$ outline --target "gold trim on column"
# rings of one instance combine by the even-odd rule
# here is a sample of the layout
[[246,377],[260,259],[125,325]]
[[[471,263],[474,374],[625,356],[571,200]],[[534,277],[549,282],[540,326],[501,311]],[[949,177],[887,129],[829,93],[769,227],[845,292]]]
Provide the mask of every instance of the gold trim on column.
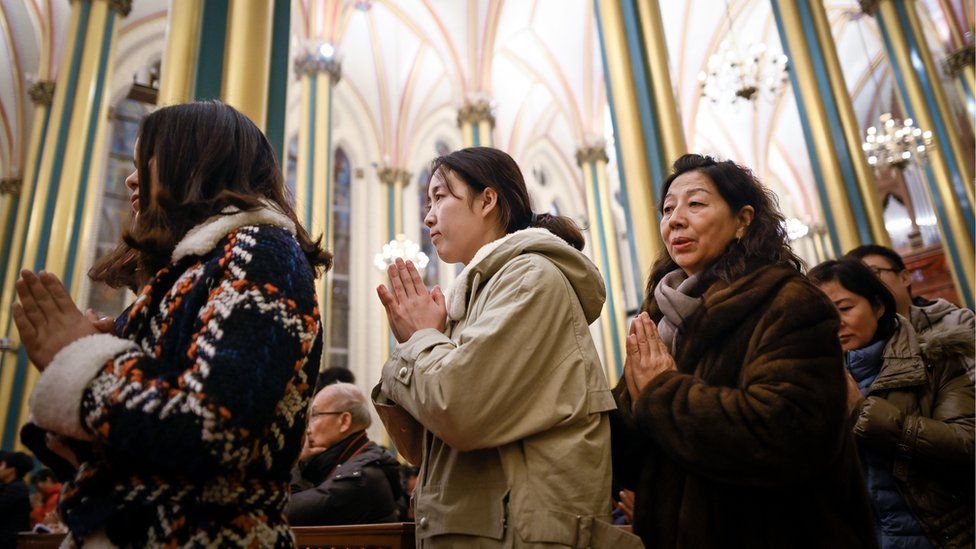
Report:
[[[601,217],[597,210],[602,210],[600,203],[594,192],[594,183],[591,171],[588,164],[581,163],[586,200],[587,212],[589,223],[591,257],[595,263],[599,265],[604,252],[601,232],[606,228],[600,226],[597,221]],[[600,316],[600,329],[602,337],[603,360],[608,382],[611,386],[615,384],[617,376],[616,366],[623,363],[623,357],[618,357],[614,343],[612,322],[609,300],[613,298],[613,286],[606,288],[608,294]],[[579,159],[582,150],[576,154]]]
[[[466,103],[458,110],[457,123],[462,132],[465,147],[480,146],[493,146],[492,134],[495,124],[495,119],[490,102],[483,100]],[[478,143],[475,143],[475,129],[477,129]]]
[[809,8],[813,16],[814,25],[822,50],[825,54],[825,62],[828,78],[837,108],[847,146],[855,172],[857,188],[862,199],[864,211],[874,243],[891,247],[890,236],[884,223],[882,206],[874,174],[862,151],[862,137],[838,57],[836,47],[822,2],[811,0],[803,0],[808,2]]
[[[88,22],[73,103],[71,109],[68,137],[64,153],[51,229],[45,268],[60,277],[65,276],[66,266],[78,200],[85,200],[79,193],[85,158],[86,145],[89,141],[90,125],[94,112],[102,108],[101,98],[96,97],[103,41],[109,17],[118,16],[109,7],[108,0],[94,0],[92,4]],[[106,70],[107,82],[111,82],[109,66]],[[103,111],[98,118],[105,116]]]
[[941,118],[944,124],[957,169],[963,180],[969,203],[972,208],[976,208],[976,202],[974,202],[973,172],[963,152],[963,146],[960,140],[958,131],[955,127],[955,119],[949,106],[939,74],[925,38],[917,13],[914,0],[909,0],[905,7],[914,37],[921,47],[919,53],[927,72],[932,80],[931,87],[939,113],[934,114]]
[[659,121],[663,152],[665,156],[665,160],[669,165],[679,157],[687,152],[684,136],[669,70],[667,46],[663,28],[663,24],[658,0],[649,0],[637,4],[646,58],[650,69],[650,79],[656,111]]
[[[945,224],[950,232],[956,245],[954,249],[950,249],[943,233],[943,240],[949,253],[958,254],[959,261],[964,271],[959,273],[952,261],[947,262],[956,285],[960,288],[969,288],[972,293],[975,274],[976,253],[973,248],[973,236],[965,221],[953,188],[951,173],[951,168],[942,151],[943,143],[929,149],[929,159],[935,179],[934,185],[946,212]],[[913,104],[915,117],[918,127],[935,128],[933,114],[929,111],[920,81],[912,63],[908,43],[904,33],[909,30],[900,26],[897,12],[892,0],[880,0],[878,15],[885,21],[890,41],[890,47],[896,58],[888,62],[895,62],[899,67],[909,97],[903,99]],[[966,185],[972,185],[972,180],[966,179]],[[940,233],[943,228],[940,222]]]
[[602,30],[601,34],[606,52],[607,65],[606,71],[611,81],[610,92],[616,115],[616,137],[621,153],[619,164],[624,177],[629,205],[631,227],[636,246],[637,260],[641,278],[649,275],[654,261],[663,251],[657,220],[657,210],[646,154],[643,149],[644,138],[641,129],[634,79],[627,62],[630,57],[627,48],[622,12],[618,0],[597,0]]
[[55,83],[51,81],[38,81],[29,87],[28,93],[35,105],[49,107],[53,101],[55,88]]
[[224,102],[236,108],[249,117],[262,131],[266,124],[268,87],[269,79],[274,0],[237,0],[229,3],[229,7],[223,78],[221,95]]
[[179,0],[170,4],[165,41],[166,45],[161,68],[161,77],[157,104],[163,106],[187,102],[192,100],[200,38],[200,29],[202,20],[204,0]]
[[862,244],[845,187],[845,181],[832,140],[826,109],[815,79],[813,66],[797,6],[794,0],[774,0],[779,7],[785,36],[791,53],[791,63],[803,101],[803,107],[806,111],[811,134],[828,200],[822,207],[830,209],[833,214],[841,254]]

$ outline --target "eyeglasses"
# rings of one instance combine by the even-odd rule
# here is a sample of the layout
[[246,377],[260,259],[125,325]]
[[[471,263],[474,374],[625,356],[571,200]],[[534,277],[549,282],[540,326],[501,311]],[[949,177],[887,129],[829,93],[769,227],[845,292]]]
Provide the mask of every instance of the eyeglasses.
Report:
[[870,266],[868,267],[876,276],[880,276],[882,272],[888,272],[897,273],[901,271],[901,269],[891,268],[886,268],[880,267]]
[[340,415],[348,411],[318,411],[312,410],[309,415],[309,419],[315,419],[316,417],[328,415]]

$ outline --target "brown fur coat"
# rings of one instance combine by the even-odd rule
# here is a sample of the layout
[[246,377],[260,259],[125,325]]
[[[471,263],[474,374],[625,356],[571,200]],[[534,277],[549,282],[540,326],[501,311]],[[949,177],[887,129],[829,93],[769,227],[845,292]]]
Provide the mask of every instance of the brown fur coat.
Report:
[[[677,340],[676,369],[653,378],[633,405],[623,382],[614,391],[620,410],[613,415],[614,468],[618,484],[636,490],[635,529],[648,547],[871,547],[875,545],[871,512],[846,418],[844,371],[835,309],[825,296],[799,273],[786,267],[766,266],[753,270],[730,284],[719,281],[706,288],[701,306]],[[662,316],[651,296],[645,307],[655,322]]]

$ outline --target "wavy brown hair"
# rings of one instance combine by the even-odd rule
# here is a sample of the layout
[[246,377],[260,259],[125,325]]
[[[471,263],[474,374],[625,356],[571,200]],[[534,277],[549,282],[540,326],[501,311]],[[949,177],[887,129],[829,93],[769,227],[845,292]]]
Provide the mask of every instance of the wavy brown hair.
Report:
[[[137,142],[135,160],[138,179],[140,183],[139,212],[115,249],[96,262],[89,272],[91,278],[114,287],[138,288],[143,285],[160,269],[168,264],[174,248],[189,230],[213,216],[232,214],[231,207],[244,211],[262,208],[269,202],[295,223],[297,241],[316,274],[331,267],[332,255],[321,247],[321,237],[314,241],[302,225],[286,199],[283,176],[272,147],[262,132],[251,120],[235,109],[218,101],[201,101],[166,107],[153,112],[142,121]],[[158,186],[150,190],[153,170]]]
[[[699,275],[699,291],[718,279],[730,283],[752,269],[766,265],[784,265],[800,271],[803,261],[792,251],[776,196],[757,179],[752,171],[731,161],[718,161],[711,157],[697,154],[687,154],[680,157],[674,162],[672,172],[662,185],[659,208],[663,207],[664,200],[672,183],[682,174],[697,171],[711,180],[733,213],[738,212],[745,206],[752,206],[754,213],[753,220],[746,228],[742,237],[731,242],[723,254],[714,261]],[[655,262],[647,284],[646,295],[650,299],[657,284],[668,272],[680,268],[665,249]]]

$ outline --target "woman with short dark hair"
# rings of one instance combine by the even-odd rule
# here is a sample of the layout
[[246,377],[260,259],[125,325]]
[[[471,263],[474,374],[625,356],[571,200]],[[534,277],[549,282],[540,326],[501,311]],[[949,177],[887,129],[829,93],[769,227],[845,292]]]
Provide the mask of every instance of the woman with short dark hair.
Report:
[[388,270],[392,286],[377,288],[399,346],[383,368],[381,383],[372,393],[378,410],[401,454],[421,469],[413,496],[419,547],[470,548],[505,547],[639,547],[639,539],[611,526],[611,470],[608,411],[615,407],[589,329],[604,308],[605,292],[600,272],[581,252],[584,240],[572,219],[533,211],[522,173],[510,155],[496,149],[478,147],[459,150],[434,160],[427,190],[430,207],[425,219],[440,260],[465,265],[448,294],[426,288],[414,266],[399,261]]
[[919,337],[907,319],[896,314],[895,300],[884,283],[858,258],[827,261],[811,270],[808,277],[824,291],[837,308],[841,320],[838,335],[845,354],[847,370],[852,379],[849,401],[854,432],[874,509],[881,548],[969,547],[973,546],[974,512],[974,384],[966,372],[965,358],[973,354],[973,333],[965,329],[935,331]]
[[90,451],[64,492],[59,511],[78,545],[159,546],[293,546],[293,536],[283,515],[291,469],[299,453],[307,408],[321,355],[320,321],[314,286],[316,275],[331,264],[331,256],[308,236],[285,199],[283,181],[272,147],[259,129],[241,113],[217,101],[163,107],[146,117],[141,126],[135,153],[136,170],[126,181],[136,215],[116,250],[93,267],[92,276],[113,285],[139,289],[137,299],[118,320],[113,333],[104,333],[79,311],[56,276],[24,270],[16,285],[19,299],[13,315],[29,358],[42,372],[31,398],[32,419],[46,430],[71,439],[90,442]]
[[862,547],[874,544],[868,505],[850,436],[845,425],[845,384],[841,354],[836,335],[837,317],[829,301],[799,272],[800,262],[790,248],[774,197],[746,168],[700,155],[679,157],[660,192],[661,231],[666,249],[653,268],[642,313],[631,323],[623,381],[614,389],[619,411],[612,415],[615,473],[621,486],[635,491],[634,528],[648,547]]

